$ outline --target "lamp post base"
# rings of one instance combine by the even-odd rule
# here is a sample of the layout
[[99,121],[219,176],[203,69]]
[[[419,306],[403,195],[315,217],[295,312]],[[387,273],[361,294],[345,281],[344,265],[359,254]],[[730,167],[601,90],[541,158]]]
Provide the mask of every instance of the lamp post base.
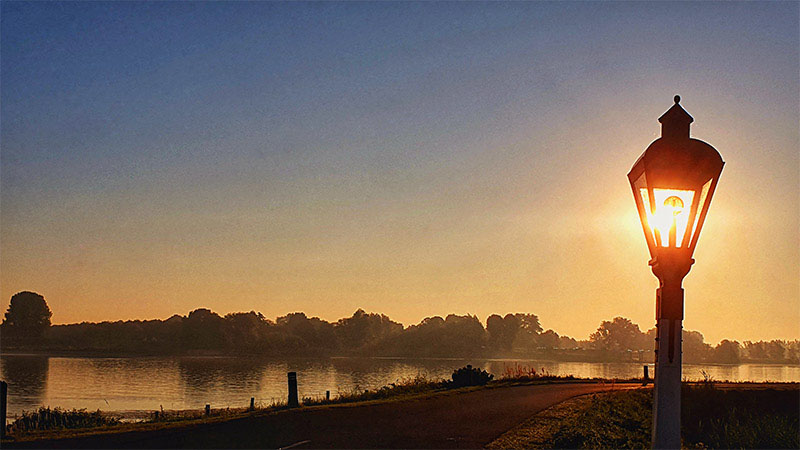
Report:
[[653,449],[679,449],[681,442],[681,399],[682,327],[684,296],[682,281],[694,262],[682,248],[664,252],[652,260],[650,264],[655,275],[659,278],[660,284],[656,297],[656,312],[657,328],[653,415],[652,445]]
[[[652,435],[652,449],[679,449],[681,445],[681,343],[682,321],[674,319],[659,319],[657,326],[658,339],[657,344],[656,367],[654,386],[654,400],[653,411],[654,415]],[[670,361],[670,340],[672,344],[673,357]]]

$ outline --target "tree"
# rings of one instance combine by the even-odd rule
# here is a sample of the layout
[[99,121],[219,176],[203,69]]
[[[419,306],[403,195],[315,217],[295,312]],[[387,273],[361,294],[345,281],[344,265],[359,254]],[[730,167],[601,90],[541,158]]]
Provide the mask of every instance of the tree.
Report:
[[184,349],[197,350],[214,350],[221,349],[224,345],[223,331],[224,319],[217,314],[206,308],[200,308],[190,312],[188,316],[182,323],[182,333],[181,340]]
[[305,313],[299,312],[295,312],[276,318],[277,330],[283,332],[286,336],[290,336],[296,339],[294,343],[299,346],[297,351],[315,353],[319,353],[325,350],[332,350],[338,348],[338,339],[335,334],[334,325],[317,317],[307,317]]
[[704,342],[704,336],[700,333],[696,331],[683,330],[682,335],[682,351],[685,362],[699,362],[706,361],[712,349],[710,345]]
[[538,340],[539,347],[543,347],[547,350],[556,348],[559,346],[559,342],[560,336],[554,331],[552,329],[548,329],[548,330],[540,334]]
[[611,322],[607,321],[603,321],[595,333],[590,336],[590,340],[599,348],[605,350],[619,351],[628,349],[633,350],[639,350],[645,348],[646,335],[640,331],[638,325],[634,324],[628,319],[621,317],[616,317]]
[[713,362],[734,364],[740,362],[740,343],[736,341],[731,341],[726,339],[721,341],[713,350]]
[[518,320],[513,315],[509,314],[504,318],[495,313],[487,318],[487,325],[486,329],[489,337],[489,344],[492,349],[506,351],[510,351],[515,337],[519,328]]
[[266,347],[265,337],[269,330],[270,322],[259,312],[251,311],[248,313],[240,312],[227,314],[224,316],[225,324],[225,335],[227,347],[236,351],[260,352]]
[[50,327],[52,314],[43,296],[34,292],[24,291],[16,294],[11,297],[10,304],[2,324],[4,334],[9,337],[27,339],[37,339],[41,338],[46,330]]
[[359,308],[351,317],[338,320],[334,326],[335,333],[339,338],[341,343],[347,351],[362,349],[370,345],[376,344],[380,340],[399,333],[403,331],[403,325],[393,321],[386,315],[373,313],[367,313],[362,309]]
[[519,313],[513,314],[509,313],[504,317],[494,314],[487,318],[487,330],[489,337],[489,343],[490,347],[496,350],[509,351],[516,347],[529,348],[535,348],[538,335],[542,330],[538,317],[534,314],[529,314]]
[[543,331],[538,318],[535,314],[517,313],[515,316],[519,322],[520,329],[524,332],[531,335],[535,335]]

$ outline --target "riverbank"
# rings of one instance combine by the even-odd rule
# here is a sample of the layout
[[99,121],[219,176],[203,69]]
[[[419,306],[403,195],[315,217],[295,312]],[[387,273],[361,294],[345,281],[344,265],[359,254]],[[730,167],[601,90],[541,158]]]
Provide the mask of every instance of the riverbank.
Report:
[[[213,410],[207,418],[201,410],[181,411],[182,418],[163,416],[164,421],[144,423],[131,423],[81,430],[56,430],[17,436],[3,442],[3,448],[80,448],[103,447],[126,448],[183,448],[187,447],[218,448],[257,446],[279,447],[307,440],[314,443],[308,447],[351,448],[383,448],[398,447],[445,448],[468,441],[483,446],[515,426],[524,428],[528,418],[541,418],[537,413],[570,398],[589,393],[626,390],[641,390],[641,383],[599,382],[592,380],[501,380],[485,386],[460,388],[451,390],[427,387],[415,392],[411,389],[381,398],[345,400],[290,409],[283,405],[249,411],[243,408]],[[649,445],[649,433],[641,424],[647,421],[649,390],[637,398],[638,406],[613,409],[600,400],[585,407],[575,409],[571,424],[587,423],[586,411],[607,411],[605,415],[593,414],[594,425],[561,431],[585,437],[586,430],[601,430],[610,417],[622,417],[629,428],[631,412],[641,420],[631,433]],[[714,385],[714,391],[748,391],[757,405],[764,403],[757,398],[769,392],[783,391],[783,397],[797,397],[800,387],[797,383],[723,383]],[[484,421],[495,424],[476,434],[471,428]],[[536,448],[530,441],[522,445],[507,447],[494,443],[494,448]],[[688,389],[704,389],[705,383],[690,383]],[[373,433],[363,439],[356,434],[365,432]],[[443,425],[447,431],[443,435],[437,434]],[[593,397],[582,397],[582,403],[587,401]],[[543,439],[553,439],[552,432]],[[552,447],[548,440],[544,447]],[[319,426],[324,433],[315,431]]]
[[[453,359],[462,360],[466,359],[524,361],[534,360],[570,363],[624,363],[647,364],[653,362],[653,351],[622,351],[614,352],[592,349],[557,349],[522,352],[501,352],[465,354],[454,357],[450,356],[441,356],[405,354],[351,352],[347,353],[318,353],[311,352],[288,355],[282,353],[268,354],[256,352],[229,350],[201,350],[165,351],[110,349],[68,349],[50,348],[46,349],[10,347],[0,347],[0,356],[25,356],[79,358],[176,358],[187,357],[210,358],[226,358],[237,357],[256,358],[265,360],[322,358],[326,359],[347,358],[363,358],[409,360],[432,360]],[[739,358],[735,361],[691,358],[686,358],[683,363],[693,365],[709,365],[716,366],[747,365],[800,366],[797,359],[784,359],[780,360],[768,359]]]
[[[251,401],[251,406],[246,408],[216,408],[177,410],[154,410],[95,411],[42,407],[35,411],[25,412],[8,425],[9,435],[17,440],[52,435],[74,434],[101,428],[111,428],[134,424],[190,422],[233,417],[260,412],[271,412],[289,409],[285,400],[265,405]],[[300,398],[300,403],[302,407],[403,400],[477,389],[487,389],[523,385],[570,383],[613,383],[629,381],[638,382],[640,380],[612,380],[578,379],[571,376],[542,375],[532,371],[516,373],[494,381],[484,372],[487,378],[461,377],[457,380],[429,379],[423,376],[400,380],[378,389],[355,391],[334,396]],[[473,368],[473,375],[481,375],[481,371]]]
[[41,434],[3,442],[3,448],[279,448],[301,443],[300,447],[315,448],[428,448],[481,447],[500,434],[539,411],[574,396],[611,390],[636,388],[640,383],[557,382],[532,384],[500,384],[484,387],[472,387],[359,402],[310,406],[290,409],[257,411],[238,416],[205,418],[187,422],[132,424],[80,432],[67,436],[55,434]]

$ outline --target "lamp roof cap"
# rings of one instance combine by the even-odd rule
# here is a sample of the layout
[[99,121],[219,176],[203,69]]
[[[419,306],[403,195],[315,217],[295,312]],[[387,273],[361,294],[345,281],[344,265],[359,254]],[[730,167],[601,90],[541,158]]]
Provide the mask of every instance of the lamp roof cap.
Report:
[[666,125],[671,124],[689,124],[693,122],[693,118],[679,105],[680,99],[680,95],[675,95],[674,100],[675,104],[658,119],[659,122]]

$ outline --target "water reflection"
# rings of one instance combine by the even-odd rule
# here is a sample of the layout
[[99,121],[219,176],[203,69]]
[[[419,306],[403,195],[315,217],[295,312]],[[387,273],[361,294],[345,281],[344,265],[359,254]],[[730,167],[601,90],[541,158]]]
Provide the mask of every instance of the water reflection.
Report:
[[9,396],[8,401],[8,413],[17,413],[26,410],[30,411],[36,409],[43,404],[46,396],[49,367],[49,358],[44,356],[24,355],[11,357],[3,355],[0,359],[0,377],[8,383]]
[[183,390],[183,402],[194,407],[199,407],[207,403],[212,403],[216,406],[243,406],[253,396],[262,391],[263,374],[270,363],[262,359],[253,358],[219,357],[185,357],[178,359],[178,371]]

